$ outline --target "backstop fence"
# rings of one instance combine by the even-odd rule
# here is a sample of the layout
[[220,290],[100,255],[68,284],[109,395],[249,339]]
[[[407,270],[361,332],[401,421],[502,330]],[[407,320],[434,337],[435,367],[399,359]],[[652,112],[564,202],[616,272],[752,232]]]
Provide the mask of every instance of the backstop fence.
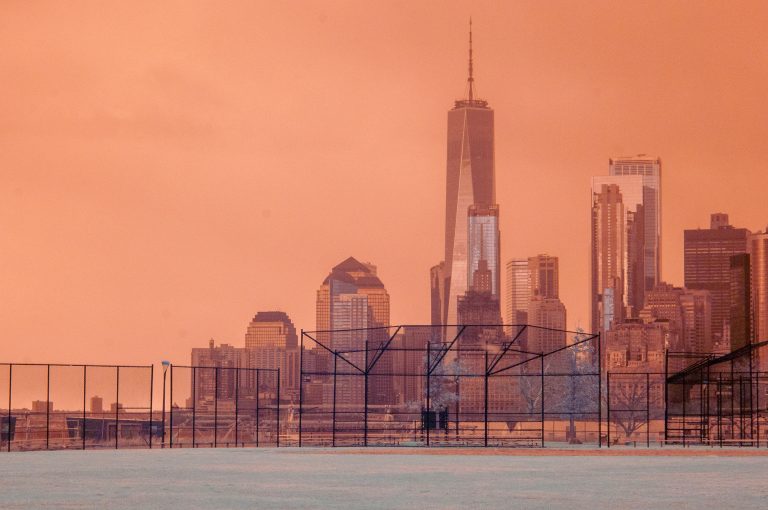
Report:
[[603,441],[601,359],[599,335],[526,325],[462,325],[458,326],[404,326],[309,332],[302,331],[301,342],[298,441],[299,446],[543,446],[549,442],[591,443],[601,445]]
[[665,435],[666,442],[685,445],[696,444],[747,446],[760,446],[760,441],[768,439],[766,420],[768,416],[768,372],[761,370],[768,360],[768,340],[754,344],[749,344],[728,354],[720,355],[671,352],[666,354]]
[[7,396],[7,402],[2,407],[0,422],[0,450],[81,449],[108,448],[151,448],[161,435],[161,422],[154,421],[153,396],[153,366],[33,364],[29,363],[2,363],[0,367],[0,395]]
[[169,448],[198,447],[239,447],[280,446],[281,416],[280,393],[280,369],[188,366],[171,365],[170,370],[170,406],[167,423],[162,439],[163,444]]

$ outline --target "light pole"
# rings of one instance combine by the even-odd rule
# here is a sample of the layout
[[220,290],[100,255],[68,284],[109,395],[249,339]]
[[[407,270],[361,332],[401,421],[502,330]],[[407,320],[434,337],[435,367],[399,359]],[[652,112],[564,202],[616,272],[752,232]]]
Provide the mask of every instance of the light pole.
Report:
[[162,409],[162,417],[161,448],[165,448],[165,432],[166,428],[165,424],[166,404],[166,378],[167,370],[170,365],[169,361],[164,360],[161,362],[163,369],[163,386]]

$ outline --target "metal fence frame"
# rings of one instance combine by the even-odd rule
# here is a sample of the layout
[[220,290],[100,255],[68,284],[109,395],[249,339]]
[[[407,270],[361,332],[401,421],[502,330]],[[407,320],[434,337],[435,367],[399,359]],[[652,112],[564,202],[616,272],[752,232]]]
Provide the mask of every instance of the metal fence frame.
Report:
[[[46,367],[45,430],[45,447],[37,449],[51,450],[51,414],[68,414],[72,415],[71,419],[80,420],[78,424],[80,449],[85,450],[88,446],[86,441],[89,419],[87,407],[88,369],[115,369],[115,393],[114,430],[114,449],[120,448],[120,435],[119,431],[121,410],[120,401],[120,369],[148,369],[149,383],[148,414],[148,426],[147,443],[149,448],[153,447],[152,439],[155,434],[153,408],[154,400],[153,396],[154,384],[154,365],[120,365],[33,363],[0,363],[0,367],[8,367],[8,396],[6,412],[2,417],[2,433],[0,437],[0,450],[11,451],[13,443],[19,441],[15,436],[18,416],[14,416],[13,409],[13,367]],[[74,411],[56,411],[52,409],[51,395],[51,367],[56,368],[82,368],[82,411],[78,411],[76,417]],[[43,414],[31,411],[26,414],[28,419],[32,414]],[[111,445],[105,444],[99,447],[106,447]],[[67,428],[70,423],[66,422]],[[69,420],[70,416],[64,419]]]
[[[281,411],[280,400],[280,369],[236,367],[196,366],[170,364],[170,386],[169,396],[170,404],[169,421],[167,427],[163,427],[163,434],[162,443],[164,447],[173,448],[183,447],[183,443],[174,443],[174,406],[173,399],[174,389],[174,369],[191,370],[192,428],[191,447],[196,448],[208,442],[198,442],[196,436],[197,426],[196,422],[197,416],[196,375],[199,370],[214,370],[215,377],[214,388],[214,413],[213,440],[210,446],[214,448],[219,447],[218,435],[219,429],[219,392],[220,388],[219,377],[222,371],[235,371],[234,423],[235,437],[234,446],[246,447],[246,442],[240,440],[240,393],[242,377],[242,373],[255,375],[256,406],[255,411],[256,425],[255,430],[255,441],[247,444],[256,447],[262,446],[259,438],[260,434],[261,412],[272,410],[275,416],[274,447],[280,447],[280,437],[281,433],[280,416]],[[260,406],[260,383],[263,379],[262,374],[270,374],[274,377],[276,389],[273,408],[268,406]],[[162,415],[166,415],[164,398]],[[181,408],[175,412],[180,414]],[[166,429],[168,440],[166,444]],[[228,441],[225,446],[230,447]]]
[[[749,446],[760,447],[760,441],[768,439],[768,432],[761,439],[761,430],[766,431],[768,415],[768,398],[761,398],[761,393],[768,396],[768,372],[760,371],[754,366],[756,357],[761,351],[768,355],[768,340],[758,343],[750,344],[725,355],[668,352],[665,358],[665,442],[678,443],[684,447],[696,444],[727,446]],[[680,370],[669,370],[670,362],[683,364]]]
[[[301,331],[298,446],[306,445],[304,414],[330,414],[330,429],[312,431],[319,441],[326,441],[330,447],[340,446],[337,440],[337,386],[339,379],[361,378],[364,398],[361,411],[348,413],[358,416],[361,429],[346,429],[345,432],[361,431],[360,446],[372,446],[369,436],[369,378],[389,376],[423,378],[424,393],[421,420],[422,444],[432,446],[432,425],[425,425],[425,421],[437,421],[437,410],[433,409],[430,386],[433,379],[440,376],[435,374],[448,353],[473,355],[482,359],[482,368],[476,373],[452,374],[458,387],[461,378],[482,378],[484,402],[482,408],[482,444],[461,444],[465,446],[519,446],[519,440],[530,446],[545,446],[545,421],[552,415],[594,415],[598,448],[603,446],[603,410],[601,398],[593,398],[594,410],[583,409],[579,412],[548,411],[544,399],[547,383],[553,378],[572,377],[591,377],[595,379],[597,396],[602,394],[601,357],[600,335],[523,324],[519,325],[475,325],[433,326],[411,325],[319,331]],[[538,378],[540,386],[538,412],[494,412],[489,409],[489,384],[505,377],[521,379],[532,377]],[[492,420],[490,414],[535,416],[538,427],[536,438],[523,436],[506,444],[499,438],[492,436],[489,427]],[[547,352],[530,352],[520,349],[519,339],[524,332],[532,328],[582,336],[578,342]],[[581,372],[576,371],[547,373],[545,361],[587,342],[594,345],[593,371]],[[424,352],[423,368],[406,373],[377,374],[372,371],[386,353],[414,352]],[[495,328],[508,331],[513,328],[516,333],[497,346],[499,351],[491,355],[487,341],[484,347],[462,347],[459,342],[467,328]],[[416,328],[457,331],[434,343],[428,339],[424,350],[392,346],[393,340],[403,328]],[[319,339],[320,335],[364,333],[367,339],[369,333],[376,330],[387,330],[387,335],[376,345],[370,346],[367,341],[359,349],[336,350]],[[329,412],[325,406],[323,411],[313,411],[306,405],[305,382],[313,378],[332,378],[333,396]],[[312,343],[333,360],[333,368],[326,370],[307,370],[304,361],[306,349],[305,340]],[[353,353],[364,354],[364,365],[355,364],[348,358]],[[457,443],[459,443],[459,424],[460,406],[457,402],[455,413]],[[512,369],[522,369],[536,365],[530,373],[510,374]],[[510,352],[527,358],[515,361],[506,360]],[[390,444],[373,443],[385,446],[394,446],[401,443],[394,441]],[[451,446],[451,441],[442,441],[440,445]],[[525,418],[519,423],[535,423]],[[343,366],[347,371],[340,371],[339,366]]]

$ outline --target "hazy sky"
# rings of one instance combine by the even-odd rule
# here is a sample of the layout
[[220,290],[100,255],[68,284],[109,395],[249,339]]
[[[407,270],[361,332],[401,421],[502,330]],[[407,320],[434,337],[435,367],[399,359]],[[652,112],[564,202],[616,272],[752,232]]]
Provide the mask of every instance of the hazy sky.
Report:
[[298,328],[314,329],[315,292],[332,266],[351,255],[375,264],[391,296],[392,323],[429,322],[429,268],[443,257],[446,112],[465,91],[467,19],[474,17],[476,88],[496,111],[496,165],[503,259],[545,252],[560,257],[561,291],[571,327],[588,325],[590,176],[606,173],[609,156],[643,153],[662,157],[663,278],[682,285],[682,229],[708,226],[710,211],[729,212],[733,224],[758,230],[768,224],[766,144],[768,137],[768,2],[562,2],[550,1],[480,2],[46,2],[5,0],[0,9],[0,361],[149,363],[165,359],[186,364],[191,346],[205,346],[209,337],[242,346],[247,323],[258,310],[286,310]]

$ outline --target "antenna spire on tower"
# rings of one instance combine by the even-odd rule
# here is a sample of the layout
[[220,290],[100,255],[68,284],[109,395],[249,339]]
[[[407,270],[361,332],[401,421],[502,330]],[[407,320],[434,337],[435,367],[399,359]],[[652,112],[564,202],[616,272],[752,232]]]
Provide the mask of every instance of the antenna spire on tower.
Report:
[[469,23],[469,55],[468,78],[468,100],[471,101],[473,100],[473,84],[474,80],[473,75],[473,66],[472,43],[472,20],[470,16]]

